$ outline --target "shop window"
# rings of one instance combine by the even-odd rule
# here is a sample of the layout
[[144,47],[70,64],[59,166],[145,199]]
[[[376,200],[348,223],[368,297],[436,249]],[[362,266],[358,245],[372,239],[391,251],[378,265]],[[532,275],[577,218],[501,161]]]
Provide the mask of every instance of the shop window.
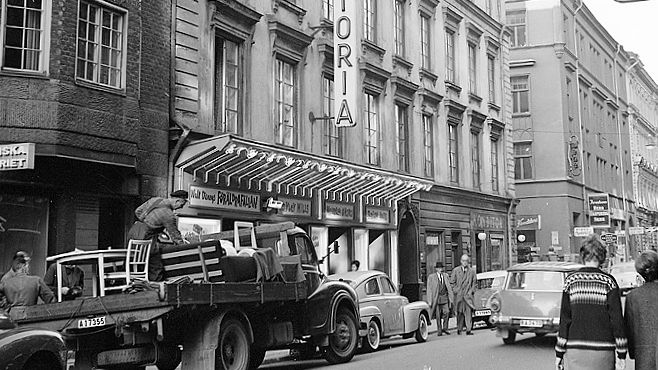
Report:
[[45,274],[45,261],[48,251],[48,224],[49,200],[44,197],[0,193],[0,271],[5,272],[10,269],[13,255],[20,250],[27,252],[31,256],[30,269],[30,274],[41,276]]
[[4,44],[2,50],[4,54],[1,66],[6,69],[35,72],[42,72],[47,69],[46,48],[49,37],[49,19],[45,15],[48,2],[43,0],[15,0],[3,2],[3,18]]
[[501,252],[501,248],[504,244],[502,239],[492,238],[491,243],[489,267],[491,271],[497,270],[501,270],[502,268]]
[[388,233],[382,230],[369,230],[369,247],[368,256],[369,261],[368,268],[371,270],[375,270],[384,272],[390,274],[389,262],[390,254],[388,246],[389,244],[387,239]]
[[77,79],[101,85],[119,89],[124,88],[125,72],[125,51],[126,13],[110,6],[102,6],[95,2],[81,1],[79,10],[78,33],[78,41],[76,75]]
[[325,247],[325,251],[332,249],[333,243],[336,242],[339,247],[339,253],[332,253],[328,256],[329,266],[329,274],[341,273],[349,271],[351,260],[353,254],[352,233],[350,228],[329,227],[329,237],[327,241],[327,245]]

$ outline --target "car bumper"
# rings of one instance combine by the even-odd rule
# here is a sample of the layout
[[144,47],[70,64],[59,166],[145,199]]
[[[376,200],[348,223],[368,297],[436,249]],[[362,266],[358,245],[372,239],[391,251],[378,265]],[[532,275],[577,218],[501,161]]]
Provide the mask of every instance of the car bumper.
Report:
[[525,332],[544,333],[553,333],[559,331],[559,318],[523,318],[494,314],[489,319],[490,323],[501,331],[513,331],[521,333]]

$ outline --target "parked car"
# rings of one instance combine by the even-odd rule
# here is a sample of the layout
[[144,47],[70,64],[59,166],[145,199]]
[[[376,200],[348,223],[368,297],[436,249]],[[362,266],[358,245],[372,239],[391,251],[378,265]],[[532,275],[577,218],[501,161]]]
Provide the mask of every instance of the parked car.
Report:
[[424,300],[410,303],[406,297],[401,296],[389,278],[385,273],[377,271],[356,271],[332,275],[327,278],[331,280],[338,280],[347,282],[356,290],[359,301],[359,306],[361,326],[367,326],[367,333],[362,339],[362,348],[367,351],[373,351],[378,349],[381,339],[398,335],[408,338],[414,337],[419,342],[424,342],[428,339],[429,329],[429,306]]
[[498,330],[498,336],[502,337],[505,344],[511,344],[515,342],[517,333],[534,333],[539,336],[559,331],[561,300],[565,277],[571,272],[583,267],[579,264],[568,262],[528,262],[513,266],[508,269],[504,287],[491,300],[492,315],[490,321]]
[[477,274],[477,289],[474,295],[474,300],[475,308],[473,311],[473,324],[483,322],[486,327],[490,324],[489,320],[492,313],[490,303],[492,296],[503,287],[504,282],[508,272],[504,270],[497,270]]
[[609,272],[616,280],[622,294],[623,295],[627,294],[631,290],[644,284],[644,280],[636,271],[634,262],[626,262],[613,265],[609,268]]
[[63,339],[59,333],[52,331],[30,328],[16,328],[16,326],[4,311],[0,310],[0,369],[13,370],[64,370],[67,357],[67,351]]

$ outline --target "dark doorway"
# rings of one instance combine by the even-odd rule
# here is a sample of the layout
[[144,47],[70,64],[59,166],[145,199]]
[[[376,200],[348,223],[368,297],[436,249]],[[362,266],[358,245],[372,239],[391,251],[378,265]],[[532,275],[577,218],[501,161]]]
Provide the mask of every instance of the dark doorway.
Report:
[[461,232],[451,232],[451,259],[450,268],[453,269],[460,265],[460,259],[463,254],[463,250],[461,244]]
[[121,249],[126,248],[125,239],[125,208],[124,204],[121,200],[108,198],[104,198],[99,200],[98,249],[105,249],[111,248],[116,249]]
[[486,271],[484,269],[485,256],[484,253],[485,248],[483,248],[484,241],[483,243],[483,241],[479,239],[479,233],[475,233],[475,253],[476,251],[475,262],[476,270],[478,273]]
[[400,222],[398,234],[398,258],[399,276],[401,287],[401,295],[405,296],[412,302],[419,300],[421,293],[421,282],[419,274],[418,236],[417,231],[415,218],[411,212],[405,212]]

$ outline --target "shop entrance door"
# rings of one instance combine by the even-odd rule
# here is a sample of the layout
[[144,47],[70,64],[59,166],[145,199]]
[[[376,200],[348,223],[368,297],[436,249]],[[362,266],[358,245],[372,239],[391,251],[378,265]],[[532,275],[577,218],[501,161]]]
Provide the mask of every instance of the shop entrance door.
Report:
[[331,253],[327,258],[329,262],[329,274],[335,274],[349,271],[353,254],[352,237],[351,228],[341,227],[328,227],[328,239],[327,250],[331,250],[334,242],[337,242],[339,249],[338,253]]
[[419,300],[421,293],[420,289],[419,264],[418,241],[416,223],[414,216],[411,212],[406,212],[401,219],[399,227],[398,254],[399,279],[401,286],[401,294],[409,299],[411,302]]
[[477,232],[476,235],[475,239],[476,251],[476,261],[475,265],[477,274],[485,271],[484,266],[485,259],[484,252],[485,248],[484,247],[484,242],[479,239],[477,235],[479,234]]

